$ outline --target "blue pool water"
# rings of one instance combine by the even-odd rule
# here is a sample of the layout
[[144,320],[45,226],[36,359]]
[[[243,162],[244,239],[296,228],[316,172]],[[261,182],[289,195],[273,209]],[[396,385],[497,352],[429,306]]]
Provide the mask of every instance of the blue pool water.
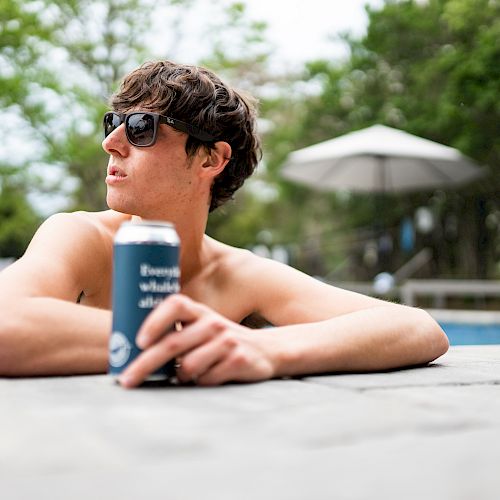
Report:
[[440,321],[439,323],[448,337],[451,345],[477,345],[500,344],[500,324],[481,324],[444,322]]

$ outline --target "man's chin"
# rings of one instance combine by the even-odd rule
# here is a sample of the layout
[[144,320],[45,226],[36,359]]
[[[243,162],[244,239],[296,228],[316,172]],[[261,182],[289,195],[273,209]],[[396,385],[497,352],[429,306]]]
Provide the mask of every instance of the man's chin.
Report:
[[131,213],[132,207],[123,200],[113,196],[108,192],[106,199],[106,203],[109,209],[113,210],[117,212],[128,214]]

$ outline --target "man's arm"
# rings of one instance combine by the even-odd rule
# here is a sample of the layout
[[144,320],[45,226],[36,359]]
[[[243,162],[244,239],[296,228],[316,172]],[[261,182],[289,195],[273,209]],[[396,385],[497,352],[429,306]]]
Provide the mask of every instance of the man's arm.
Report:
[[[236,272],[245,270],[238,287],[242,296],[237,299],[249,302],[258,313],[277,326],[273,328],[253,331],[229,321],[208,308],[181,295],[170,297],[157,307],[145,321],[138,334],[137,343],[145,350],[127,369],[119,379],[125,387],[134,387],[143,381],[147,375],[172,358],[181,358],[181,368],[177,374],[182,381],[194,380],[201,385],[215,385],[230,381],[255,381],[273,377],[331,372],[383,370],[427,363],[444,354],[448,348],[448,340],[438,324],[424,311],[386,302],[329,286],[286,266],[271,261],[251,257],[234,268]],[[177,320],[183,321],[184,331],[164,335],[165,327]]]
[[76,304],[79,293],[94,284],[97,273],[101,272],[98,247],[102,245],[102,236],[97,229],[82,216],[75,214],[60,214],[50,218],[40,227],[23,257],[0,273],[0,375],[9,376],[88,373],[103,372],[106,368],[106,346],[111,323],[111,312]]
[[103,373],[107,368],[107,341],[111,323],[111,315],[109,311],[70,303],[61,299],[28,297],[2,305],[4,311],[0,323],[0,376],[62,375],[92,373]]
[[[254,259],[255,267],[253,274],[253,294],[257,299],[257,312],[278,327],[272,333],[283,337],[285,347],[277,354],[277,370],[280,375],[335,371],[364,371],[390,369],[430,362],[445,353],[449,346],[447,337],[432,317],[421,309],[396,304],[342,289],[321,282],[291,268],[266,259]],[[259,295],[258,289],[267,290]]]

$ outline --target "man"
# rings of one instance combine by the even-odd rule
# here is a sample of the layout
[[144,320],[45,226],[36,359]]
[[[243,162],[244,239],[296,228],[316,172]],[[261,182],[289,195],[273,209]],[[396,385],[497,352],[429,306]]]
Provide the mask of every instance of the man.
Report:
[[[124,387],[135,387],[157,368],[175,357],[178,362],[178,379],[211,386],[229,381],[255,381],[275,377],[324,372],[379,370],[426,363],[447,352],[447,337],[426,312],[385,302],[326,285],[291,268],[215,241],[204,234],[209,212],[231,197],[257,165],[259,148],[255,127],[256,113],[252,101],[238,94],[205,69],[166,62],[144,64],[127,76],[111,103],[114,112],[105,115],[103,148],[110,156],[106,180],[108,211],[93,213],[81,212],[51,216],[38,230],[24,256],[0,274],[0,296],[3,309],[0,321],[0,374],[6,376],[100,373],[107,369],[107,346],[111,325],[110,306],[113,238],[121,223],[134,218],[173,221],[181,240],[181,293],[167,298],[149,316],[139,332],[137,343],[144,351],[119,378]],[[252,331],[241,323],[252,314],[264,318],[276,327]],[[178,320],[184,325],[182,331],[165,335],[166,329]]]

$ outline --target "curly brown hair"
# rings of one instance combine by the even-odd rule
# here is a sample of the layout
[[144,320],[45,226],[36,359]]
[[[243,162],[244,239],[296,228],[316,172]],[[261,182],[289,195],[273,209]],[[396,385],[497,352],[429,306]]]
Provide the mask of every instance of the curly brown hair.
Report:
[[[125,77],[118,91],[110,98],[110,104],[113,110],[121,112],[136,108],[146,109],[181,120],[205,130],[215,137],[228,143],[232,149],[232,156],[225,168],[215,179],[211,190],[210,212],[233,197],[234,193],[254,171],[261,157],[261,148],[256,129],[257,113],[257,103],[255,99],[232,88],[224,83],[211,71],[202,67],[178,64],[170,61],[145,62]],[[206,143],[189,135],[186,145],[186,152],[191,158],[200,147],[213,148],[215,143]]]

